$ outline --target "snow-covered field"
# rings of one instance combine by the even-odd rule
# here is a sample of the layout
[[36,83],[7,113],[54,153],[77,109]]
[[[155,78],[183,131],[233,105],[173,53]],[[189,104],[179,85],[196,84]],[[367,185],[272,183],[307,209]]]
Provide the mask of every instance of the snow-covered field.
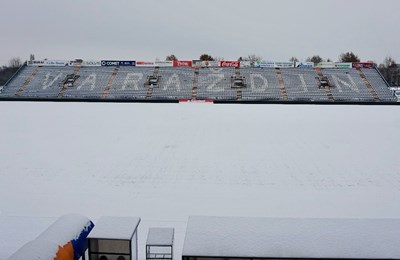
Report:
[[33,239],[60,216],[69,213],[81,213],[94,221],[104,215],[141,217],[139,239],[140,259],[144,259],[144,245],[149,227],[175,227],[175,258],[180,259],[188,215],[271,217],[311,217],[400,218],[400,106],[339,106],[166,104],[56,103],[0,102],[0,259],[6,258],[27,242]]

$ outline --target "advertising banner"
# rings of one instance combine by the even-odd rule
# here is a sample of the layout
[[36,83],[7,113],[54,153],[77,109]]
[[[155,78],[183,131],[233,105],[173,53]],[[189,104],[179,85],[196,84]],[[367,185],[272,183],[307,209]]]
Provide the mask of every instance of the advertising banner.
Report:
[[173,66],[176,67],[192,67],[193,62],[191,61],[180,61],[177,60],[173,61]]
[[202,61],[198,60],[192,60],[192,66],[195,67],[202,67]]
[[139,67],[155,67],[155,63],[154,62],[146,61],[136,61],[136,66]]
[[219,67],[236,67],[236,68],[240,67],[240,61],[220,61],[219,63]]
[[35,60],[33,61],[29,61],[27,65],[30,66],[68,66],[69,64],[69,62],[64,60]]
[[255,63],[255,67],[266,68],[274,68],[275,66],[275,62],[265,61],[256,61]]
[[374,66],[374,63],[370,62],[356,62],[352,63],[352,68],[367,68],[369,69],[374,68],[375,64]]
[[295,62],[276,62],[266,61],[262,61],[260,62],[256,62],[255,66],[257,67],[264,68],[293,68],[295,64],[293,63]]
[[254,67],[255,62],[253,61],[241,61],[240,63],[240,67],[244,68],[253,67]]
[[72,66],[81,65],[81,62],[73,61],[69,61],[67,65],[68,66]]
[[321,62],[317,64],[316,67],[319,68],[336,68],[336,63],[332,62]]
[[32,60],[34,61],[30,61],[26,64],[29,66],[44,66],[46,61],[42,60]]
[[352,68],[352,63],[336,63],[336,67],[339,69],[348,69]]
[[83,61],[81,64],[81,66],[85,66],[94,67],[103,65],[101,63],[101,61]]
[[173,65],[173,61],[156,61],[154,62],[155,66],[160,67],[172,67]]
[[134,61],[126,61],[110,60],[102,60],[101,62],[101,66],[135,66],[136,64],[136,62]]
[[48,60],[46,61],[45,62],[45,66],[66,66],[70,63],[68,61],[62,60]]
[[295,62],[275,62],[275,68],[293,68],[295,64],[293,63]]
[[217,61],[207,61],[193,60],[193,64],[192,62],[193,67],[219,67],[219,62]]
[[295,65],[296,68],[312,68],[314,67],[314,63],[312,62],[296,62]]

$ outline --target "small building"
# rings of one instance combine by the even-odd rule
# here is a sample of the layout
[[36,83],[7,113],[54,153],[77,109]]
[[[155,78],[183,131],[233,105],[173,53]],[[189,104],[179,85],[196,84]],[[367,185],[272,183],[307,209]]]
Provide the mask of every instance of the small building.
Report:
[[400,219],[301,219],[279,218],[249,218],[227,217],[190,217],[188,223],[182,256],[182,260],[202,260],[239,259],[243,260],[258,259],[400,259]]
[[137,229],[141,219],[137,217],[103,217],[99,219],[94,228],[88,237],[89,247],[89,260],[138,260],[137,232]]

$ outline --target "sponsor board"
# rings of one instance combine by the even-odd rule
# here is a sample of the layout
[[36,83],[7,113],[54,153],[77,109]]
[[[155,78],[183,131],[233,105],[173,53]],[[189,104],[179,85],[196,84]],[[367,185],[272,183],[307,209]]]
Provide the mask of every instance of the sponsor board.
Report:
[[154,63],[156,67],[172,67],[173,65],[173,61],[155,61]]
[[193,60],[193,64],[192,62],[193,67],[219,67],[219,62],[217,61],[207,61]]
[[336,63],[332,62],[321,62],[317,64],[316,67],[319,68],[336,68]]
[[45,62],[46,66],[68,66],[69,62],[70,61],[60,60],[48,60]]
[[352,63],[352,68],[366,68],[370,69],[375,67],[375,64],[371,62],[356,62]]
[[134,61],[126,61],[110,60],[102,60],[101,62],[101,66],[135,66],[136,64],[136,62]]
[[192,60],[192,66],[195,67],[201,67],[202,65],[202,61],[198,60]]
[[94,67],[97,66],[101,66],[101,61],[83,61],[81,64],[81,66],[86,66],[90,67],[90,66]]
[[312,62],[296,62],[295,65],[296,68],[312,68],[314,67],[314,63]]
[[253,61],[241,61],[240,63],[240,67],[245,68],[253,67],[255,66],[255,62]]
[[29,66],[44,66],[46,61],[44,60],[32,60],[34,61],[30,61],[26,64]]
[[336,68],[341,69],[348,69],[352,68],[352,63],[336,63]]
[[295,64],[293,63],[295,62],[275,62],[275,68],[293,68]]
[[69,66],[73,66],[82,65],[82,62],[78,61],[69,61],[67,65]]
[[70,63],[68,61],[62,60],[48,60],[45,62],[46,66],[66,66]]
[[266,61],[262,61],[260,62],[256,62],[255,67],[266,68],[293,68],[295,64],[293,63],[295,62],[276,62]]
[[68,66],[70,62],[63,60],[35,60],[33,61],[29,61],[28,64],[30,66]]
[[275,66],[275,62],[265,61],[256,61],[255,63],[255,67],[264,68],[274,68]]
[[155,67],[155,63],[150,61],[136,61],[136,66],[139,67]]
[[219,63],[219,67],[233,67],[237,68],[240,67],[240,61],[220,61]]
[[173,66],[176,67],[192,67],[193,63],[190,59],[190,61],[180,61],[176,60],[174,61],[173,62]]

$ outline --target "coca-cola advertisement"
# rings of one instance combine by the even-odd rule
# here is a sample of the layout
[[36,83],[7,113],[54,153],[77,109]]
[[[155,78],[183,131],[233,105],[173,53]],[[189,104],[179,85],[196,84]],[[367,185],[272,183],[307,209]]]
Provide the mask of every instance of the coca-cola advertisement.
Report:
[[189,61],[180,61],[176,60],[174,61],[173,62],[173,66],[176,67],[192,67],[193,64],[191,60]]
[[370,62],[354,62],[353,64],[352,62],[352,67],[355,68],[359,68],[357,69],[363,68],[370,69],[374,68],[375,64],[374,66],[374,63]]
[[222,67],[240,67],[240,61],[220,61],[219,66]]

